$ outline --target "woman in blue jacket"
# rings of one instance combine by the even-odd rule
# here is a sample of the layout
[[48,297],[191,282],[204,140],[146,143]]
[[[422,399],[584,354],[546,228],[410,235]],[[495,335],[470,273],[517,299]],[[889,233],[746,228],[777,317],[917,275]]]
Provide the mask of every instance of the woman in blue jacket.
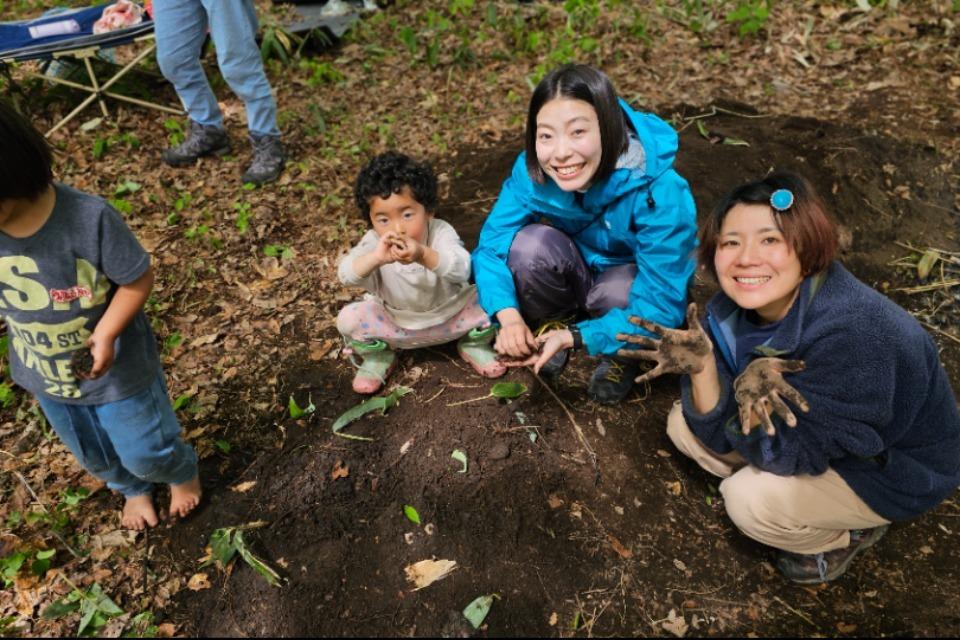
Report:
[[[668,417],[667,433],[679,449],[722,480],[720,487],[728,514],[742,533],[778,550],[777,565],[787,577],[802,584],[829,581],[843,574],[855,556],[881,538],[890,522],[919,516],[951,495],[960,483],[960,414],[947,376],[939,360],[937,346],[916,320],[889,299],[857,280],[836,261],[837,233],[812,185],[794,174],[779,173],[738,188],[719,204],[701,231],[700,263],[717,278],[722,290],[707,304],[706,329],[702,328],[691,304],[687,330],[667,329],[641,319],[633,320],[660,337],[623,336],[641,349],[622,353],[659,363],[638,381],[669,372],[682,373],[682,397]],[[796,415],[786,401],[800,410]]]
[[[615,335],[640,331],[627,320],[630,315],[642,316],[673,328],[682,322],[689,281],[693,273],[696,242],[695,206],[687,183],[672,167],[678,144],[675,130],[654,115],[636,112],[618,98],[607,76],[590,66],[569,64],[552,71],[539,83],[530,101],[526,129],[526,144],[483,227],[472,261],[482,307],[501,324],[494,349],[514,365],[533,364],[536,371],[556,376],[566,362],[568,350],[583,347],[591,355],[604,356],[590,382],[589,395],[599,402],[615,404],[627,396],[638,368],[631,361],[613,357],[624,344]],[[530,327],[570,317],[589,318],[534,336]]]

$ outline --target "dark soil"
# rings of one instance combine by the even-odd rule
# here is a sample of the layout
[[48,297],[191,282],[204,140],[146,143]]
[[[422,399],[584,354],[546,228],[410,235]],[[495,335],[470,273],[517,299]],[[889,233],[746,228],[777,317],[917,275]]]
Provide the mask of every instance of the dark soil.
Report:
[[[577,356],[555,387],[599,457],[595,471],[562,405],[526,370],[508,376],[529,386],[529,393],[508,404],[486,399],[450,407],[452,403],[485,395],[491,385],[470,372],[449,346],[404,353],[392,380],[415,390],[385,416],[363,419],[346,431],[375,438],[373,442],[346,441],[331,434],[330,422],[360,399],[350,391],[352,368],[345,362],[303,360],[285,375],[285,393],[313,400],[318,410],[308,419],[277,424],[269,415],[237,415],[227,429],[237,450],[254,452],[230,469],[205,468],[205,505],[183,524],[161,531],[154,562],[196,563],[214,528],[263,520],[269,524],[248,534],[254,551],[284,576],[284,586],[276,589],[241,562],[228,575],[207,570],[215,586],[200,592],[182,591],[171,617],[188,634],[219,636],[463,636],[671,635],[664,625],[682,617],[690,635],[960,635],[960,557],[955,538],[960,508],[954,498],[916,521],[895,524],[881,543],[858,559],[845,576],[829,586],[802,588],[786,583],[772,567],[772,551],[738,534],[726,516],[715,480],[673,449],[665,434],[665,418],[678,393],[678,379],[669,376],[633,393],[623,405],[609,409],[586,400],[585,389],[594,361]],[[709,142],[691,119],[681,133],[680,172],[688,178],[702,212],[730,187],[774,167],[798,169],[817,184],[851,241],[841,258],[855,274],[919,314],[930,301],[893,290],[916,284],[915,273],[887,265],[910,252],[894,241],[957,250],[953,197],[934,151],[809,119],[742,117],[720,112],[701,120],[710,134],[749,141],[750,147]],[[519,147],[519,142],[493,150],[472,150],[436,162],[449,176],[450,190],[440,214],[454,223],[471,247]],[[405,581],[404,566],[429,558],[456,560],[458,568],[445,579],[417,592]],[[474,632],[458,612],[479,595],[500,594],[481,630]],[[960,377],[960,344],[936,335],[955,388]],[[955,326],[959,303],[954,301],[923,317],[934,326]],[[677,122],[705,111],[681,107],[662,112]],[[403,505],[414,505],[423,521],[420,527],[405,518]],[[714,286],[698,281],[694,297],[704,301]],[[456,448],[468,454],[468,471],[449,456]],[[258,483],[245,494],[228,489],[251,479]],[[749,107],[725,104],[727,110],[750,116]],[[524,425],[536,426],[535,443]]]

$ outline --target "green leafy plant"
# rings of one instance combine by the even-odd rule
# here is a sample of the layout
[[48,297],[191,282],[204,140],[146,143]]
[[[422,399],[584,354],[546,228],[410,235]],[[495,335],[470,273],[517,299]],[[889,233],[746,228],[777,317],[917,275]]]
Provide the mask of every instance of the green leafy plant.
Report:
[[296,255],[292,248],[282,245],[267,244],[263,249],[264,256],[273,257],[278,257],[282,259],[291,259]]
[[237,214],[235,225],[240,233],[245,233],[249,226],[249,222],[251,214],[251,204],[247,202],[241,202],[239,201],[234,203],[233,207]]
[[308,396],[308,406],[304,408],[299,407],[292,394],[289,396],[288,409],[291,418],[298,419],[305,415],[311,415],[316,409],[315,405],[313,404],[310,396]]
[[281,580],[279,575],[262,560],[254,555],[248,548],[243,532],[263,527],[267,522],[257,521],[243,525],[216,529],[211,535],[210,544],[211,552],[210,557],[201,564],[201,568],[217,563],[223,570],[231,562],[235,555],[239,556],[272,586],[279,586]]
[[396,405],[401,397],[411,392],[410,388],[399,386],[386,396],[372,398],[353,407],[338,417],[334,422],[332,426],[333,433],[343,438],[367,441],[373,441],[369,438],[341,433],[342,429],[352,422],[369,413],[379,410],[382,416],[388,409]]
[[468,469],[468,462],[467,457],[465,452],[459,449],[455,449],[451,454],[451,458],[459,462],[463,465],[461,470],[458,471],[458,473],[466,473]]
[[169,118],[164,121],[164,128],[171,133],[168,134],[168,141],[172,147],[178,145],[186,138],[182,126],[178,120],[171,118]]
[[490,391],[487,395],[458,402],[446,405],[450,407],[483,400],[489,398],[508,399],[515,399],[527,391],[527,387],[521,383],[511,382],[500,382],[493,385]]
[[413,506],[409,505],[404,505],[403,510],[406,517],[412,522],[417,525],[421,524],[421,520],[418,512]]
[[727,13],[726,18],[726,22],[738,25],[738,34],[742,37],[749,35],[755,35],[764,27],[768,19],[770,11],[768,0],[741,0],[735,9]]
[[494,600],[500,598],[499,594],[492,594],[481,596],[469,603],[462,613],[475,629],[479,629],[489,612]]
[[66,578],[62,576],[72,588],[71,592],[65,597],[48,605],[41,614],[44,619],[58,619],[78,611],[81,615],[76,636],[94,635],[107,624],[110,619],[123,615],[124,611],[115,604],[104,592],[100,584],[96,583],[84,590],[80,589]]

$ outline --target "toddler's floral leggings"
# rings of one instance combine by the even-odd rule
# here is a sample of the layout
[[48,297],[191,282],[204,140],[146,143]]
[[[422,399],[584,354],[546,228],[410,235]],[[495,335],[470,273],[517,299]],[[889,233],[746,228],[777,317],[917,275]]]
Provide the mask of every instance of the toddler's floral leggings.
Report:
[[382,340],[393,349],[411,349],[442,344],[458,339],[473,329],[490,325],[489,317],[479,304],[475,292],[468,299],[463,309],[448,320],[433,326],[422,329],[404,329],[395,323],[379,299],[369,298],[345,306],[338,315],[337,322],[338,331],[346,338],[359,341]]

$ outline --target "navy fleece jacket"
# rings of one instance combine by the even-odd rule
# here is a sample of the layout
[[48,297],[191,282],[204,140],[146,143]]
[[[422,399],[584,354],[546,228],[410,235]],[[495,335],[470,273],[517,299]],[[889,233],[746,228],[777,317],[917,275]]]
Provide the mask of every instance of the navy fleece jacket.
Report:
[[940,363],[935,342],[911,315],[881,294],[859,281],[837,262],[825,272],[806,279],[791,310],[765,345],[756,348],[754,357],[772,356],[805,361],[805,371],[785,374],[785,380],[803,394],[810,406],[809,414],[793,409],[799,422],[795,428],[787,427],[779,417],[773,417],[777,433],[771,438],[758,428],[743,436],[731,387],[737,373],[731,354],[735,353],[734,319],[740,308],[721,291],[707,304],[707,329],[713,342],[722,389],[719,405],[704,416],[693,407],[689,377],[682,378],[683,413],[693,433],[707,446],[719,454],[735,449],[753,466],[780,475],[820,474],[832,467],[877,514],[889,520],[906,520],[938,505],[960,485],[960,413],[946,373]]

